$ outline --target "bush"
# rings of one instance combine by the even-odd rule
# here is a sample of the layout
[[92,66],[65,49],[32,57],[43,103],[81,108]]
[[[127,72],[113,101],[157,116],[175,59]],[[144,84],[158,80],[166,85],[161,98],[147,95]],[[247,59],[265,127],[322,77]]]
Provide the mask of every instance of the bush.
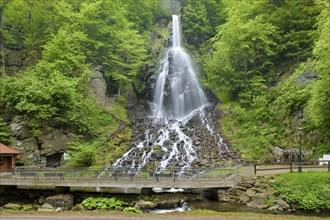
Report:
[[143,212],[139,209],[132,207],[126,207],[126,209],[125,207],[123,211],[127,213],[141,213]]
[[82,203],[84,206],[85,207],[90,210],[98,209],[115,210],[123,209],[123,206],[126,206],[127,204],[126,202],[119,200],[114,197],[109,198],[105,197],[104,198],[100,197],[95,197],[97,198],[91,197],[87,197]]
[[310,211],[313,211],[317,209],[330,210],[330,176],[328,172],[308,172],[304,173],[291,173],[279,175],[275,184],[274,183],[275,193],[281,195],[284,200],[289,203],[299,204],[302,209]]

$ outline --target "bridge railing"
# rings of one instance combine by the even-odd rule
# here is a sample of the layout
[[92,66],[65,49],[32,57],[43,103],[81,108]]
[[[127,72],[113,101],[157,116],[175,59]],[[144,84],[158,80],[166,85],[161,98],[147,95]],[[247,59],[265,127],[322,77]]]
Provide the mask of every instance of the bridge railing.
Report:
[[[270,163],[258,164],[254,164],[254,174],[256,175],[266,173],[274,173],[279,172],[277,173],[284,172],[291,172],[298,171],[299,163],[298,161],[293,161],[289,162],[278,162]],[[309,161],[302,161],[301,164],[302,171],[322,170],[329,171],[330,171],[330,160],[313,160]],[[319,165],[322,164],[324,165]]]
[[187,169],[183,170],[178,168],[173,168],[165,170],[141,169],[119,168],[48,168],[26,167],[16,167],[12,170],[13,176],[17,179],[31,179],[40,180],[44,179],[49,180],[80,179],[112,179],[116,180],[121,179],[129,179],[132,181],[135,179],[154,179],[158,181],[165,179],[171,179],[174,181],[180,179],[202,179],[209,178],[226,180],[225,179],[240,173],[242,169],[242,166],[234,166],[232,167],[215,167],[202,170],[196,169]]

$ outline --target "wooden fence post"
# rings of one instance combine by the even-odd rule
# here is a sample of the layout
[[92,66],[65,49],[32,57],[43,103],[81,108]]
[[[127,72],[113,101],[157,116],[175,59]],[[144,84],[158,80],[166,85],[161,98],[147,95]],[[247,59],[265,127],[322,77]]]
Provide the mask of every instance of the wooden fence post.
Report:
[[257,166],[254,162],[254,174],[255,176],[257,172],[257,168],[256,170]]

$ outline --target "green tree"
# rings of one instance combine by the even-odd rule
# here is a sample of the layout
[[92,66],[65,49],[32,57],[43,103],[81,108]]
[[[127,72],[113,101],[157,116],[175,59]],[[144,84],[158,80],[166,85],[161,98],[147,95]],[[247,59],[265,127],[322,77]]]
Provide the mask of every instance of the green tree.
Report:
[[5,34],[3,26],[4,26],[3,16],[6,5],[12,1],[13,0],[1,0],[0,3],[0,50],[1,64],[0,77],[5,74],[5,55],[4,50],[5,48],[4,43],[5,39],[4,36]]
[[277,28],[270,23],[265,18],[266,15],[257,13],[264,7],[263,2],[239,1],[222,1],[226,7],[225,10],[228,14],[228,18],[227,22],[219,27],[217,35],[212,39],[214,51],[210,57],[206,61],[206,68],[207,78],[206,85],[218,94],[218,95],[229,92],[232,98],[238,97],[239,93],[243,92],[251,86],[246,86],[254,76],[260,76],[267,80],[265,73],[270,71],[272,67],[271,57],[274,55],[274,36]]
[[210,21],[208,20],[206,8],[205,8],[204,4],[200,3],[201,2],[197,2],[194,4],[188,4],[188,5],[184,7],[184,23],[183,21],[184,27],[184,32],[187,37],[187,41],[189,44],[198,45],[200,44],[210,37],[211,30]]
[[269,5],[269,13],[270,15],[268,19],[272,24],[278,27],[278,35],[276,40],[277,46],[276,50],[278,54],[277,58],[281,61],[289,59],[296,61],[304,61],[311,56],[313,43],[315,39],[315,28],[316,18],[320,10],[318,6],[311,0],[301,0],[297,1],[287,0],[277,2]]
[[91,4],[86,4],[81,10],[81,16],[85,17],[79,21],[83,31],[85,32],[93,44],[94,48],[94,53],[92,56],[96,58],[93,62],[102,63],[107,76],[115,82],[114,87],[117,87],[118,94],[121,94],[123,85],[128,85],[135,80],[138,73],[144,66],[147,55],[147,42],[143,35],[139,34],[137,30],[134,29],[134,24],[128,20],[127,15],[128,13],[126,9],[125,4],[119,1],[107,1],[101,0]]
[[[321,1],[316,1],[323,9],[318,17],[317,28],[318,26],[318,37],[314,47],[313,52],[315,62],[315,66],[316,70],[319,75],[319,79],[313,84],[311,91],[311,98],[308,104],[308,112],[316,129],[321,134],[329,134],[330,130],[330,102],[329,98],[330,90],[330,44],[329,46],[330,38],[329,32],[330,18],[330,3],[327,1]],[[324,135],[324,141],[320,153],[330,153],[330,139],[329,135]]]

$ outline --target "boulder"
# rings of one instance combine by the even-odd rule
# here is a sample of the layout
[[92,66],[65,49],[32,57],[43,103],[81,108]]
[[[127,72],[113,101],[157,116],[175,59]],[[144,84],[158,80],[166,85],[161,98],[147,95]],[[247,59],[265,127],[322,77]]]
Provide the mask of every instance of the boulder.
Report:
[[252,199],[247,205],[247,207],[261,209],[265,209],[269,207],[267,206],[269,205],[265,204],[265,200],[261,199]]
[[62,210],[70,210],[73,206],[73,195],[69,194],[59,194],[54,196],[48,197],[46,198],[46,202],[54,207],[61,207]]
[[158,207],[161,209],[165,209],[178,208],[182,203],[181,199],[179,198],[175,198],[169,199],[171,198],[169,198],[162,200],[158,205]]
[[277,201],[276,199],[276,203],[285,210],[290,209],[290,205],[287,203],[282,199],[278,199]]
[[251,189],[249,189],[246,191],[246,195],[250,197],[251,198],[253,198],[255,195],[256,193],[257,192]]
[[239,200],[242,202],[240,203],[246,204],[251,200],[250,197],[245,194],[242,194],[239,198]]
[[8,203],[2,207],[7,210],[9,209],[10,210],[18,210],[22,209],[22,206],[20,204],[14,203]]
[[26,204],[21,207],[23,207],[23,211],[37,211],[38,209],[38,208],[30,204]]
[[90,90],[92,94],[94,94],[96,102],[99,104],[101,104],[105,103],[106,97],[106,93],[107,85],[102,72],[102,67],[100,66],[96,66],[96,67],[92,69],[93,76],[92,77],[90,80],[89,85],[89,90]]
[[268,208],[269,211],[277,211],[280,206],[277,204],[274,205]]
[[38,208],[38,211],[43,212],[53,212],[54,211],[54,207],[48,203],[44,203],[41,207]]
[[61,207],[56,207],[58,208],[55,208],[54,212],[62,212],[63,211]]
[[85,207],[81,204],[77,204],[70,210],[73,211],[80,211],[85,210]]
[[134,207],[135,208],[142,210],[148,210],[153,209],[157,207],[157,204],[151,201],[148,201],[140,200],[138,201],[137,201]]

